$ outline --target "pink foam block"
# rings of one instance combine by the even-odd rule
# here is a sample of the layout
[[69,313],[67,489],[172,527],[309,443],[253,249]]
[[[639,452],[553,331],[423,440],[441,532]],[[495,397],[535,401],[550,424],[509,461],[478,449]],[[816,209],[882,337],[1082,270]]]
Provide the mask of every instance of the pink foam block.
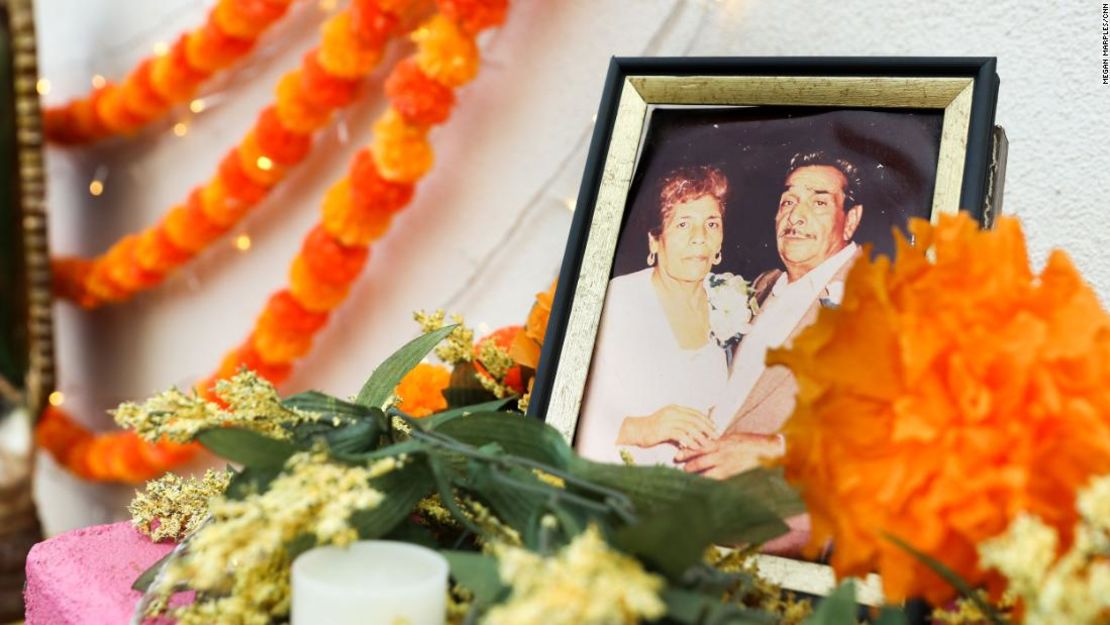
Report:
[[173,543],[155,544],[139,533],[127,521],[75,530],[37,544],[31,549],[26,562],[26,585],[25,589],[26,625],[126,625],[141,594],[131,589],[132,582],[146,569],[172,550]]

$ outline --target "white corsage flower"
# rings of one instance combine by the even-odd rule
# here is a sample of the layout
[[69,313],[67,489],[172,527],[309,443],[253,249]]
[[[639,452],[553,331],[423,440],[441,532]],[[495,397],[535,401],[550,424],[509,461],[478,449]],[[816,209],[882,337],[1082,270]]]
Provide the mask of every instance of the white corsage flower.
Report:
[[751,321],[756,307],[750,286],[742,276],[726,273],[717,274],[711,273],[705,277],[705,286],[708,298],[710,332],[721,347],[726,347],[738,343],[741,338],[751,330]]

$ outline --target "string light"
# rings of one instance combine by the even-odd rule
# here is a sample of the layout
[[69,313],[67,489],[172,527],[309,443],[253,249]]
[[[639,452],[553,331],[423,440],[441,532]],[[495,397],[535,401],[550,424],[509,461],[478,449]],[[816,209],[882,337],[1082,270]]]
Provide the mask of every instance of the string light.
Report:
[[570,212],[574,212],[576,207],[576,198],[568,197],[563,199],[564,204]]
[[188,126],[183,122],[179,122],[174,124],[173,128],[173,132],[176,136],[181,137],[185,136],[188,131]]
[[196,114],[200,113],[206,109],[206,102],[202,99],[198,98],[191,101],[189,105],[189,109],[192,113]]
[[104,185],[102,181],[98,179],[93,179],[89,184],[89,193],[93,196],[99,196],[103,193]]
[[53,406],[58,407],[63,404],[65,399],[64,394],[60,391],[52,391],[48,396],[48,403]]
[[247,252],[251,247],[252,241],[249,235],[245,234],[240,234],[233,240],[234,247],[241,252]]
[[45,78],[40,78],[36,84],[36,90],[39,95],[45,96],[50,92],[51,88],[51,84],[49,80]]
[[269,171],[273,168],[273,163],[271,159],[265,156],[259,156],[256,161],[256,164],[259,169],[263,171]]
[[94,74],[91,81],[92,86],[97,89],[103,88],[107,82],[105,77],[99,74]]
[[158,41],[153,46],[153,53],[158,56],[163,56],[169,53],[169,45],[163,41]]

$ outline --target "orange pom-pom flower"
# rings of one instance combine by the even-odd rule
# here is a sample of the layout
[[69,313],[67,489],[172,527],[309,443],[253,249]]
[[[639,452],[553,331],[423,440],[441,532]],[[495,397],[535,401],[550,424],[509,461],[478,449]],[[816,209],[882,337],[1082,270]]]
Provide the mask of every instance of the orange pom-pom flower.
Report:
[[228,196],[248,205],[254,205],[266,195],[267,189],[250,178],[244,171],[238,149],[232,148],[221,161],[218,168],[218,174]]
[[970,216],[942,216],[937,227],[918,219],[911,224],[913,246],[899,235],[896,261],[861,259],[848,276],[843,303],[838,309],[822,309],[816,323],[801,333],[789,349],[771,351],[767,362],[789,366],[800,384],[796,409],[784,427],[786,477],[800,488],[813,520],[812,548],[834,541],[832,564],[840,576],[880,572],[887,600],[921,596],[939,604],[956,592],[921,563],[886,538],[893,535],[941,561],[977,587],[992,581],[977,565],[977,545],[1003,532],[1018,513],[1029,512],[1055,527],[1067,539],[1076,520],[1075,495],[1092,477],[1110,472],[1110,318],[1064,253],[1054,252],[1040,276],[1031,273],[1021,230],[1016,219],[1001,218],[993,231],[980,231]]
[[298,255],[294,260],[290,269],[290,282],[289,289],[296,301],[307,310],[315,312],[326,312],[332,310],[342,302],[349,289],[349,284],[336,284],[323,281],[317,275],[313,274],[302,256]]
[[163,227],[169,241],[176,247],[191,253],[195,253],[202,249],[222,234],[224,230],[207,219],[197,203],[189,203],[183,206],[178,206],[171,210],[163,222]]
[[413,417],[424,417],[441,411],[447,408],[447,402],[443,394],[450,381],[451,374],[449,369],[442,365],[426,363],[420,363],[406,374],[396,388],[395,393],[401,400],[397,409]]
[[314,333],[324,326],[328,317],[327,313],[313,312],[301,306],[288,290],[282,290],[271,297],[256,323],[252,344],[264,361],[271,363],[279,363],[290,362],[303,355],[310,349]]
[[470,33],[477,33],[483,30],[500,25],[504,22],[509,4],[508,0],[437,0],[437,4],[442,14],[459,24],[460,28]]
[[304,92],[304,87],[301,77],[301,70],[286,73],[279,82],[276,91],[276,101],[275,106],[277,114],[282,124],[287,128],[292,131],[304,134],[309,134],[324,126],[330,118],[331,110],[314,103]]
[[156,273],[165,273],[189,259],[192,255],[172,243],[161,226],[155,226],[143,232],[140,236],[135,249],[135,260],[140,267]]
[[398,7],[382,6],[390,3],[384,3],[379,0],[352,0],[350,6],[351,18],[351,26],[360,40],[366,44],[382,47],[396,31],[400,23],[400,19],[396,13],[404,8],[409,2],[405,0],[395,3]]
[[472,35],[461,30],[455,22],[442,15],[437,15],[424,23],[411,35],[418,48],[416,62],[424,73],[448,87],[458,87],[472,80],[477,74],[479,67],[479,55],[477,46]]
[[454,94],[452,89],[427,76],[413,60],[409,59],[397,63],[385,84],[385,90],[394,109],[410,123],[416,125],[433,125],[442,123],[447,119],[454,103]]
[[317,54],[317,60],[328,73],[342,78],[355,79],[364,76],[376,65],[382,54],[381,48],[377,41],[365,40],[357,35],[349,12],[340,12],[323,24],[321,46]]
[[310,135],[292,131],[283,125],[274,106],[269,106],[262,111],[256,121],[253,134],[261,152],[267,155],[276,163],[287,166],[292,166],[303,160],[311,149],[312,139]]
[[383,178],[398,182],[412,182],[423,176],[432,166],[434,159],[433,150],[427,139],[427,127],[409,124],[397,111],[391,108],[375,122],[372,152],[375,164]]
[[305,238],[301,255],[312,274],[318,276],[321,280],[338,284],[348,284],[355,279],[365,264],[369,252],[365,246],[346,246],[330,235],[324,227],[317,225]]
[[351,103],[356,96],[359,82],[330,74],[321,66],[318,59],[319,51],[314,50],[306,54],[302,63],[301,75],[302,87],[301,92],[306,100],[312,105],[320,109],[333,108],[339,108]]
[[363,247],[385,234],[391,222],[392,214],[373,204],[361,204],[353,201],[350,182],[345,179],[332,186],[327,192],[323,201],[321,226],[332,237],[347,247]]
[[355,156],[351,165],[348,177],[351,187],[352,201],[365,209],[387,213],[394,213],[400,210],[410,202],[413,196],[414,188],[413,183],[391,181],[384,178],[378,170],[371,152],[367,149],[362,149]]
[[210,16],[209,21],[202,27],[190,33],[184,41],[184,51],[185,59],[191,67],[206,72],[214,72],[224,67],[245,54],[253,47],[254,40],[233,37],[218,24],[219,14],[215,9]]

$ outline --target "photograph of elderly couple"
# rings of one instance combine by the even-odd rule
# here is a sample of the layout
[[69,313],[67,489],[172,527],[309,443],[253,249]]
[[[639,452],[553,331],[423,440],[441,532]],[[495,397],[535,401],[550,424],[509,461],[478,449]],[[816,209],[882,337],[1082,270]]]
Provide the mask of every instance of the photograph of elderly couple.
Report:
[[894,227],[904,229],[911,217],[930,218],[941,133],[941,111],[751,107],[705,108],[675,107],[652,110],[627,201],[576,434],[576,448],[586,457],[600,461],[663,465],[720,479],[738,474],[784,451],[779,429],[793,409],[796,385],[788,369],[764,366],[766,350],[785,345],[816,318],[820,308],[839,305],[848,269],[868,244],[872,254],[892,254]]

